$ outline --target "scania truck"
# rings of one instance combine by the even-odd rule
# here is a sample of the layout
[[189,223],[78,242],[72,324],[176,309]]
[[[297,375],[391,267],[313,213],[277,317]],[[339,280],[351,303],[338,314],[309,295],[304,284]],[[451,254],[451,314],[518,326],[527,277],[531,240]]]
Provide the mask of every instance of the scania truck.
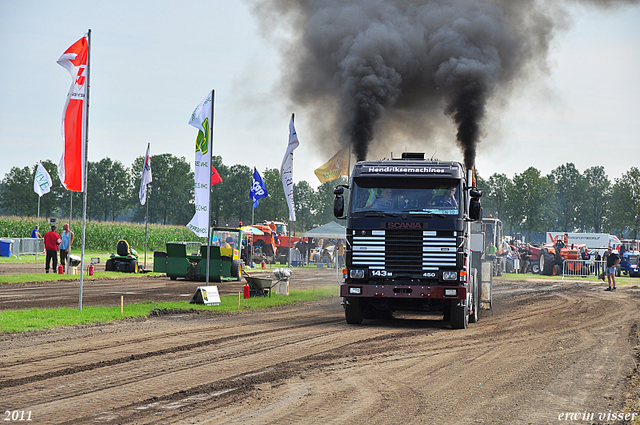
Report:
[[480,192],[473,183],[473,171],[464,169],[462,163],[425,160],[424,154],[404,152],[401,158],[372,161],[361,161],[355,164],[349,184],[335,187],[334,214],[337,218],[346,219],[347,236],[346,259],[340,290],[347,324],[361,324],[364,319],[392,319],[394,311],[439,314],[455,329],[465,329],[469,322],[477,322],[483,292],[478,279],[479,264],[473,264],[471,252],[471,223],[481,217]]

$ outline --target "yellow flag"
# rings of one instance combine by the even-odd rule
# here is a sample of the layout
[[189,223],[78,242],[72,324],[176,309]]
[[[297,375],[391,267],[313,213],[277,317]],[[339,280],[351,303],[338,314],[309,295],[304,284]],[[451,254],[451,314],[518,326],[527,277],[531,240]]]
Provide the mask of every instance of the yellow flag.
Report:
[[349,174],[349,145],[347,144],[339,151],[327,162],[323,165],[315,170],[314,172],[322,184],[323,183],[334,180],[343,175],[348,176]]

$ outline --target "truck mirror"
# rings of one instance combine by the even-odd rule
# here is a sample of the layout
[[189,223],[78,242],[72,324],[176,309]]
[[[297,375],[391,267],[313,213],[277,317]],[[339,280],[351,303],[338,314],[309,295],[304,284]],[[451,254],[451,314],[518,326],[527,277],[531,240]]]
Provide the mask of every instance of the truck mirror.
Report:
[[476,188],[471,188],[469,194],[471,198],[480,198],[482,195],[482,191],[481,191]]
[[[336,194],[336,196],[334,200],[334,204],[333,208],[334,212],[334,216],[337,218],[343,218],[344,212],[344,197],[340,194]],[[336,190],[338,189],[337,187]]]
[[482,210],[480,200],[477,198],[471,198],[470,200],[469,211],[469,216],[470,220],[474,221],[480,219],[482,214]]

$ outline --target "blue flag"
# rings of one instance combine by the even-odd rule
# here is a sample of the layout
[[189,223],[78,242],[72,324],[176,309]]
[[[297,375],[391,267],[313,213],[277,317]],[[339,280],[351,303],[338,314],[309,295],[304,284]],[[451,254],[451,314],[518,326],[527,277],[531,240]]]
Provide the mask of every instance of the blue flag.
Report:
[[268,193],[261,176],[255,167],[254,168],[253,181],[249,196],[252,200],[254,210],[258,205],[258,199],[265,197],[269,194]]

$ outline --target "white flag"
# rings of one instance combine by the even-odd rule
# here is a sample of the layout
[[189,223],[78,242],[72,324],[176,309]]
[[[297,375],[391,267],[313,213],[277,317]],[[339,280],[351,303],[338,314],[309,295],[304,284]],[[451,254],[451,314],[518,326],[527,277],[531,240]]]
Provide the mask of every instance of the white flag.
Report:
[[188,123],[199,130],[196,140],[195,153],[195,192],[195,207],[196,211],[194,217],[186,226],[199,237],[207,237],[209,224],[209,206],[211,175],[211,126],[213,102],[213,91],[208,94],[207,98],[200,103],[192,114]]
[[34,181],[34,190],[40,197],[45,194],[50,192],[52,185],[52,181],[50,175],[41,163],[38,163],[36,170]]
[[141,205],[144,205],[146,201],[147,191],[147,186],[152,180],[152,173],[150,163],[150,156],[149,152],[150,148],[150,143],[148,143],[146,154],[143,167],[139,197]]
[[294,184],[293,177],[293,151],[298,147],[299,142],[294,125],[294,117],[293,113],[289,125],[289,139],[287,149],[283,159],[280,172],[284,191],[289,210],[289,221],[296,221],[293,194],[293,188]]

